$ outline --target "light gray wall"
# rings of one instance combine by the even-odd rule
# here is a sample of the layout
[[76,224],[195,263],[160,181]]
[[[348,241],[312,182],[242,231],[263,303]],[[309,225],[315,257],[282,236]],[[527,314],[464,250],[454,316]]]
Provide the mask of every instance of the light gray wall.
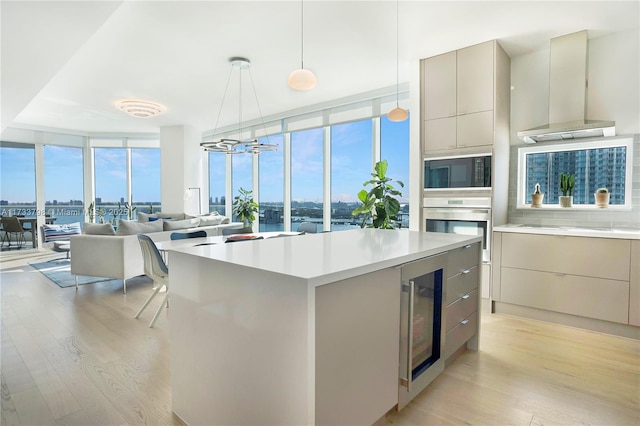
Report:
[[549,51],[547,49],[512,58],[511,78],[512,82],[511,109],[511,144],[509,182],[509,222],[548,225],[603,227],[640,227],[640,78],[640,31],[636,29],[589,40],[589,81],[587,118],[616,121],[616,135],[634,135],[633,152],[632,211],[593,210],[585,211],[570,209],[558,211],[531,209],[516,209],[517,167],[517,152],[519,146],[526,146],[516,137],[517,131],[547,124],[548,118]]

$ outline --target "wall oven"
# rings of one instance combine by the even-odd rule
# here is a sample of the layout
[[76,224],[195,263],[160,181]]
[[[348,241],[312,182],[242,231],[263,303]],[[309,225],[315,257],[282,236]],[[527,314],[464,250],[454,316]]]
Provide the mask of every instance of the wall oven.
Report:
[[424,163],[424,190],[486,190],[491,188],[491,166],[492,158],[490,153],[475,154],[456,156],[425,158]]
[[491,197],[452,197],[450,198],[424,198],[424,217],[425,231],[432,232],[443,232],[477,236],[483,236],[483,262],[490,263],[491,231]]
[[401,269],[402,284],[400,333],[399,386],[398,410],[400,410],[419,393],[444,370],[444,360],[441,353],[444,337],[442,316],[443,306],[443,292],[444,272],[446,255],[437,255],[405,264]]

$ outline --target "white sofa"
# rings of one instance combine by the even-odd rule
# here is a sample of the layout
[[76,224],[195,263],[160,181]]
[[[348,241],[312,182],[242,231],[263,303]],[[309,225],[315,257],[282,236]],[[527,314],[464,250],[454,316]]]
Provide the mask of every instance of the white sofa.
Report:
[[[93,235],[83,234],[70,237],[71,273],[76,276],[76,282],[79,275],[103,277],[123,280],[123,290],[126,294],[126,281],[131,278],[145,274],[141,249],[136,235]],[[215,225],[199,226],[197,227],[145,233],[156,242],[169,240],[172,232],[190,232],[204,230],[208,236],[222,235],[222,229],[243,227],[241,222],[233,222]]]

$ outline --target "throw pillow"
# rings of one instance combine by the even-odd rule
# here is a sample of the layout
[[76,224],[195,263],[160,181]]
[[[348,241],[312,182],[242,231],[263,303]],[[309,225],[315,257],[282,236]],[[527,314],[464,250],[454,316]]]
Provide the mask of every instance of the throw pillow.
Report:
[[139,222],[148,222],[154,218],[153,220],[157,220],[157,216],[158,215],[139,212],[137,215],[138,221]]
[[203,216],[199,217],[200,221],[199,227],[206,226],[211,226],[230,223],[230,218],[220,215],[211,215],[209,216]]
[[70,236],[75,235],[81,234],[81,230],[79,221],[74,223],[56,225],[52,224],[48,225],[47,224],[43,225],[44,242],[48,242],[65,240],[69,240]]
[[126,220],[120,220],[115,235],[121,236],[130,235],[135,235],[141,233],[148,233],[159,232],[163,231],[163,221],[161,220],[146,223]]
[[164,221],[163,226],[163,231],[170,231],[184,229],[198,227],[200,220],[198,217],[193,219],[178,220],[168,221]]
[[112,225],[109,223],[100,224],[92,223],[88,223],[84,222],[84,233],[90,235],[116,235]]

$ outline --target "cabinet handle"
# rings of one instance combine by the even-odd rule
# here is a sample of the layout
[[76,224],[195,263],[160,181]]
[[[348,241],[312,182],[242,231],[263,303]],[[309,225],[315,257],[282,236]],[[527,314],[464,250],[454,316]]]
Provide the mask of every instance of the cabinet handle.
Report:
[[460,298],[464,299],[468,299],[470,296],[468,293],[464,295]]
[[470,269],[465,269],[460,272],[463,274],[468,274],[470,271]]
[[465,319],[461,321],[460,324],[465,325],[470,321],[467,319]]
[[556,276],[562,277],[566,275],[565,273],[555,273]]
[[467,245],[462,248],[467,249],[472,247],[472,245],[470,244]]

